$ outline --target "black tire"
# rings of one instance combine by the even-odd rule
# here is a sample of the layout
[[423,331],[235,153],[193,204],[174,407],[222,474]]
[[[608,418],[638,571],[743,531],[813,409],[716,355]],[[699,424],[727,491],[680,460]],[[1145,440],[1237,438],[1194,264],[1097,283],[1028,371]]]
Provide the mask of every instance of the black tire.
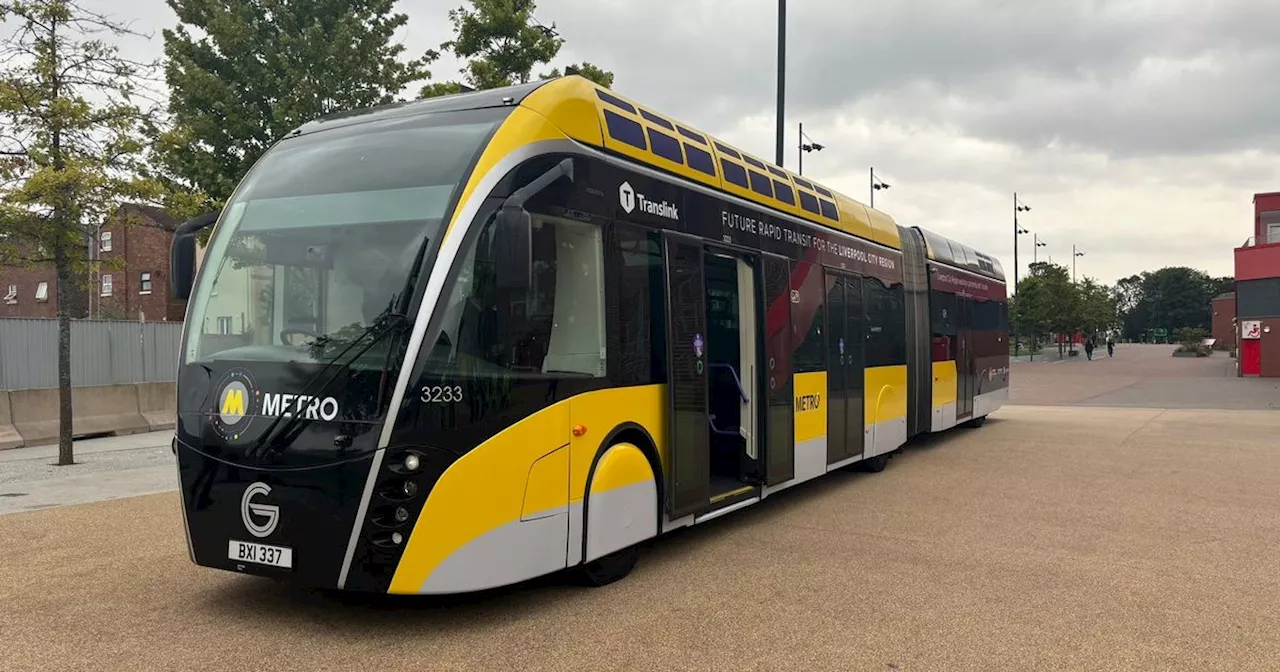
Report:
[[974,429],[982,427],[986,423],[987,416],[980,416],[982,417],[975,418],[963,424],[965,427]]
[[628,576],[637,563],[639,555],[639,545],[634,545],[574,568],[573,573],[576,582],[582,585],[593,588],[606,586]]
[[864,460],[857,463],[862,471],[872,473],[878,473],[883,471],[888,464],[890,458],[890,454],[883,454]]

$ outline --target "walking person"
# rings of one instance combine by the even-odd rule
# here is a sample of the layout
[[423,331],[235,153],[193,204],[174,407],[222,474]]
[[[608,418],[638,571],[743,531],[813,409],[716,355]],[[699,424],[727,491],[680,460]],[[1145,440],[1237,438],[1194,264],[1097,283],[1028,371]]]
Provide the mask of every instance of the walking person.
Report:
[[1108,336],[1107,343],[1107,347],[1108,357],[1113,357],[1115,345],[1113,336]]
[[1086,339],[1084,347],[1085,347],[1086,355],[1088,360],[1092,360],[1092,355],[1094,348],[1094,340],[1092,336],[1091,336]]

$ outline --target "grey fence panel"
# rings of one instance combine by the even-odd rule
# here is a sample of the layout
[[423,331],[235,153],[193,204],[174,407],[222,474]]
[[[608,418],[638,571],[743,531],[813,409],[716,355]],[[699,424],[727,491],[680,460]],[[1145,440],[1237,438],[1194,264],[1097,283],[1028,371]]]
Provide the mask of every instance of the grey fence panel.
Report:
[[[57,380],[56,362],[57,342],[56,322],[49,320],[27,319],[2,319],[0,323],[0,389],[21,389],[56,386]],[[53,364],[53,369],[49,370],[49,363]]]
[[[109,325],[100,323],[83,324],[79,323],[71,323],[71,377],[73,386],[113,385],[113,350]],[[48,366],[56,371],[56,359]],[[52,386],[56,386],[56,378]]]
[[143,353],[146,364],[144,382],[164,382],[176,380],[181,345],[181,324],[175,329],[173,324],[152,322],[144,324],[143,339]]
[[[180,344],[182,324],[177,322],[142,322],[91,320],[74,320],[72,324],[71,354],[72,384],[77,386],[143,383],[175,381]],[[57,387],[57,321],[48,319],[0,318],[0,389],[24,389]]]

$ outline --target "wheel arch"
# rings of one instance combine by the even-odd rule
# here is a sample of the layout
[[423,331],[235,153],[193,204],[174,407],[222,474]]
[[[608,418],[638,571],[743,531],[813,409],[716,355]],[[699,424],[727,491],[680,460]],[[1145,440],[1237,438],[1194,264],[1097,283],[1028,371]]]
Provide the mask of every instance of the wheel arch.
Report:
[[609,449],[615,445],[625,443],[636,446],[647,459],[654,478],[657,495],[654,515],[656,530],[660,535],[662,528],[662,518],[666,499],[665,480],[660,457],[652,436],[646,428],[636,422],[624,422],[613,428],[600,443],[596,450],[584,484],[582,511],[582,535],[581,542],[582,554],[576,564],[585,563],[589,527],[591,488],[599,462]]

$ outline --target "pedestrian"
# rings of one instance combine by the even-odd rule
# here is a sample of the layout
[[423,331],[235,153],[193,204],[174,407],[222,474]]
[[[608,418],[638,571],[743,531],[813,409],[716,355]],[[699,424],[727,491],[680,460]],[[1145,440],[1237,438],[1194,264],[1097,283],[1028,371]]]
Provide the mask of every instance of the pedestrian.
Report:
[[1091,360],[1094,347],[1094,341],[1091,335],[1086,339],[1085,344],[1085,348],[1087,359]]
[[1113,357],[1114,353],[1115,344],[1112,336],[1108,336],[1107,343],[1107,347],[1108,357]]

